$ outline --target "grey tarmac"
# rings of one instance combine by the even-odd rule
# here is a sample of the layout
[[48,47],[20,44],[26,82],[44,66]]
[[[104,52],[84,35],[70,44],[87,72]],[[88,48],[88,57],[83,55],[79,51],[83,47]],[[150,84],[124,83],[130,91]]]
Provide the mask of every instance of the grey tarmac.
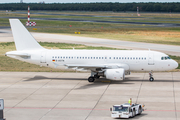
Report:
[[101,78],[97,80],[93,83],[89,83],[87,79],[90,75],[90,73],[76,73],[58,72],[60,73],[52,72],[0,72],[0,96],[5,100],[5,106],[4,115],[7,120],[65,120],[114,120],[110,117],[111,111],[110,113],[109,109],[112,105],[117,104],[127,103],[129,98],[132,98],[133,103],[145,104],[145,110],[142,114],[135,117],[132,119],[145,120],[150,120],[154,119],[161,120],[180,120],[180,72],[164,72],[154,73],[155,82],[149,82],[148,80],[149,76],[148,73],[132,73],[129,77],[128,75],[124,81],[112,81]]
[[[126,41],[120,40],[114,40],[106,39],[94,38],[77,36],[69,35],[58,34],[42,33],[38,33],[32,32],[32,34],[37,41],[40,42],[56,42],[67,43],[84,44],[90,46],[101,46],[117,48],[124,49],[142,50],[153,50],[163,52],[167,54],[173,55],[180,56],[180,46],[170,45],[155,44],[151,43],[133,42]],[[0,42],[12,42],[14,41],[10,29],[0,29]]]

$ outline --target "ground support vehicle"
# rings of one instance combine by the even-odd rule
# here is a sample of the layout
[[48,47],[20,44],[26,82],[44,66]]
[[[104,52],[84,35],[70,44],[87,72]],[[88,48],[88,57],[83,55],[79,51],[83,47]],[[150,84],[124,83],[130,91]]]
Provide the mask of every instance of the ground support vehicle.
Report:
[[133,117],[137,115],[140,115],[144,109],[143,110],[144,105],[138,104],[134,104],[130,105],[129,103],[124,103],[126,104],[118,105],[114,105],[113,108],[110,109],[112,113],[111,112],[111,117],[116,118],[128,118]]

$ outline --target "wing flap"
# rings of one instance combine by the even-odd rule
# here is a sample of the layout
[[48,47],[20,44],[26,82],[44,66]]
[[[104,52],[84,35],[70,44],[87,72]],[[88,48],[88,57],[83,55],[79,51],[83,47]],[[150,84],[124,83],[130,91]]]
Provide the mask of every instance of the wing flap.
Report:
[[68,68],[73,68],[82,69],[80,68],[89,69],[96,69],[100,68],[100,70],[103,69],[113,69],[124,68],[125,70],[129,70],[129,65],[125,64],[121,64],[119,63],[117,64],[102,64],[92,65],[88,65],[82,64],[84,65],[78,64],[66,64],[64,65]]
[[65,66],[67,66],[69,68],[83,68],[87,69],[90,68],[88,69],[93,68],[105,68],[107,66],[103,65],[85,65],[71,64],[65,64]]

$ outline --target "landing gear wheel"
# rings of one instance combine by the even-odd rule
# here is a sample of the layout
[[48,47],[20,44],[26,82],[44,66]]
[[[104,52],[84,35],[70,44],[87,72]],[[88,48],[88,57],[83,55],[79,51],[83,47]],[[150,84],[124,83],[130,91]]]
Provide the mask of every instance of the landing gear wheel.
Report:
[[89,77],[88,80],[90,82],[94,82],[95,78],[93,77]]
[[155,81],[154,80],[152,71],[150,72],[149,73],[149,78],[150,76],[149,81],[151,82]]
[[99,79],[100,77],[101,76],[95,75],[94,74],[94,78]]
[[153,82],[155,80],[153,79],[155,78],[151,77],[150,76],[149,81]]

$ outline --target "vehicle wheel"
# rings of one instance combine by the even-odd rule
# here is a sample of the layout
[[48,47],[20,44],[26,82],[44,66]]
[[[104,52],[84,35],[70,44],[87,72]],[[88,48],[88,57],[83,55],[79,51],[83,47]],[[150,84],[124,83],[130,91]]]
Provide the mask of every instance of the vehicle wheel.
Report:
[[138,112],[139,116],[142,112],[142,107],[139,107]]
[[94,82],[95,78],[93,77],[89,77],[88,80],[90,82]]
[[132,116],[131,116],[133,119],[134,115],[134,111],[132,111]]
[[153,79],[155,78],[151,77],[150,76],[149,81],[153,82],[155,80]]
[[99,79],[100,77],[101,76],[95,75],[94,74],[94,78]]
[[135,113],[133,109],[132,114],[132,119],[135,115]]
[[133,118],[136,114],[135,111],[136,110],[133,110],[134,114]]

